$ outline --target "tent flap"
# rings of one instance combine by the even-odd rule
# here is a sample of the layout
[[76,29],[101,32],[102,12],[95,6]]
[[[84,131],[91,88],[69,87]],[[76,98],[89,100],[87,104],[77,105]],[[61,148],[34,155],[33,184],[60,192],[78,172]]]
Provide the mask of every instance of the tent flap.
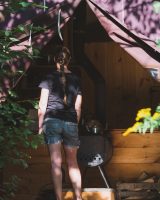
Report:
[[[155,19],[155,15],[151,12],[147,13],[153,14],[149,17],[145,17],[146,13],[144,12],[139,13],[138,8],[144,4],[144,2],[134,1],[130,6],[127,6],[127,0],[114,1],[114,5],[112,1],[103,2],[99,0],[87,0],[87,2],[94,13],[110,37],[135,59],[145,68],[147,68],[153,76],[153,69],[156,74],[157,75],[153,77],[160,81],[160,49],[156,47],[156,43],[155,42],[157,37],[160,30],[160,27],[157,26],[157,28],[154,34],[149,30],[151,27],[148,20],[152,18],[152,22],[155,22],[154,26],[156,26],[157,19]],[[127,17],[124,17],[124,12],[126,12],[128,11],[130,15],[133,14],[133,20],[130,19],[130,27],[128,24]],[[149,1],[145,1],[145,5],[149,10],[153,9],[152,5]],[[135,20],[136,10],[139,14],[139,19],[144,19],[143,22],[141,20],[137,21]],[[144,27],[144,22],[147,26],[143,31],[142,27]],[[133,13],[133,5],[135,9]]]

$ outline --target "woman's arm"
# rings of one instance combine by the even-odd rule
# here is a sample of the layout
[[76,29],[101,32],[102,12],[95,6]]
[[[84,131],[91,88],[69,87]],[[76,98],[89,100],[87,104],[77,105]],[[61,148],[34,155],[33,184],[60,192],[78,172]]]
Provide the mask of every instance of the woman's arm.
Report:
[[42,128],[44,117],[46,111],[48,100],[49,90],[47,89],[42,88],[41,91],[41,93],[39,103],[38,113],[39,125],[39,132],[37,133],[41,134],[42,132]]
[[82,99],[82,95],[77,95],[77,97],[75,103],[75,109],[77,113],[77,122],[79,123],[81,115],[81,111]]

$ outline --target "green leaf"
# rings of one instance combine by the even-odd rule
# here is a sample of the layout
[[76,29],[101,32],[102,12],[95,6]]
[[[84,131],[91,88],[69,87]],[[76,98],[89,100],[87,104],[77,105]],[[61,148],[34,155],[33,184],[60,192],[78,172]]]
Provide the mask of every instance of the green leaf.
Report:
[[34,107],[32,108],[38,109],[39,105],[39,101],[37,100],[29,100],[31,101],[27,101]]
[[8,37],[11,35],[11,31],[6,30],[5,32],[5,36]]
[[157,39],[156,42],[156,46],[160,48],[160,39]]
[[25,30],[25,29],[24,25],[18,25],[17,29],[19,30],[17,31],[24,32]]
[[145,118],[144,121],[142,131],[143,134],[145,134],[150,127],[150,122],[148,118]]
[[32,3],[30,2],[19,2],[19,6],[20,5],[24,8],[26,8],[32,5]]
[[38,56],[40,54],[40,50],[38,49],[33,48],[32,51],[34,56]]
[[8,55],[4,54],[4,52],[1,52],[0,55],[0,63],[4,63],[9,60],[12,58]]
[[156,112],[159,112],[160,114],[160,106],[159,104],[156,108]]
[[12,37],[8,38],[10,39],[10,41],[14,42],[18,42],[19,40],[19,39]]
[[13,98],[17,97],[17,94],[12,90],[8,90],[8,94],[12,97],[15,97]]
[[151,126],[150,127],[150,133],[153,133],[154,129],[155,129],[153,125]]
[[157,14],[159,14],[160,12],[160,2],[158,1],[154,1],[152,4],[154,12]]

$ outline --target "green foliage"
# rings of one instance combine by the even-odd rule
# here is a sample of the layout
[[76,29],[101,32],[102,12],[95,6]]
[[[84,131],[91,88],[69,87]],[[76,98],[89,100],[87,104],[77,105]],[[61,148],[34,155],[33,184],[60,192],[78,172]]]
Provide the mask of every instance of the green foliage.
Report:
[[[8,96],[6,100],[0,104],[0,170],[3,170],[8,164],[11,165],[20,165],[27,169],[28,165],[28,160],[31,158],[27,150],[28,148],[37,149],[38,145],[43,144],[43,136],[41,135],[36,135],[31,131],[30,126],[31,126],[33,122],[28,115],[28,111],[24,106],[24,101],[22,105],[22,103],[17,101],[17,98],[15,93],[11,91],[10,90]],[[14,178],[8,182],[3,184],[3,190],[6,191],[3,196],[0,200],[7,200],[12,199],[10,198],[14,196],[14,193],[17,187],[17,183]],[[28,101],[28,103],[32,103],[33,107],[37,105],[37,103],[33,101]]]
[[[20,102],[16,94],[13,90],[10,90],[9,89],[4,101],[2,101],[1,94],[3,91],[2,87],[4,86],[0,82],[0,172],[3,172],[3,169],[8,165],[20,165],[24,167],[24,168],[28,167],[28,161],[30,157],[28,149],[37,149],[38,145],[43,143],[43,136],[39,135],[35,135],[30,128],[33,122],[28,115],[28,111],[26,106],[26,102]],[[39,50],[31,46],[25,46],[25,49],[21,50],[13,50],[11,47],[15,45],[19,45],[20,41],[19,36],[22,35],[29,35],[30,32],[35,33],[44,30],[43,27],[34,27],[33,24],[27,25],[21,24],[11,30],[0,30],[0,80],[3,80],[4,77],[8,77],[14,80],[18,77],[16,76],[23,73],[25,71],[17,69],[17,71],[12,72],[9,64],[14,60],[18,58],[22,58],[33,59],[39,57]],[[19,0],[8,0],[2,1],[0,0],[0,6],[4,6],[3,14],[7,15],[7,13],[13,13],[21,9],[23,10],[31,6],[35,6],[39,8],[43,8],[43,6],[35,3]],[[17,177],[13,175],[8,182],[1,182],[1,176],[0,179],[0,200],[10,200],[13,198],[19,182]],[[37,102],[29,100],[28,99],[27,103],[32,105],[35,109],[37,106]],[[23,68],[23,66],[19,68]]]
[[47,7],[42,4],[38,4],[34,2],[30,2],[19,0],[6,0],[4,1],[0,1],[0,5],[4,6],[5,8],[5,13],[13,13],[19,10],[25,10],[27,8],[32,7],[36,7],[41,9],[43,8],[47,9],[49,7]]
[[29,157],[27,153],[19,150],[26,148],[37,148],[38,145],[41,140],[38,136],[33,136],[33,132],[30,129],[30,125],[34,122],[28,117],[28,112],[20,103],[16,102],[16,99],[12,97],[8,97],[6,101],[0,104],[0,157],[0,168],[4,168],[8,163],[19,164],[24,165],[22,166],[27,167],[27,163],[26,161]]
[[43,28],[39,27],[35,27],[31,24],[32,25],[23,26],[25,25],[20,25],[15,28],[11,30],[0,30],[0,51],[1,49],[0,58],[0,64],[2,67],[2,64],[12,61],[12,59],[24,57],[22,58],[28,58],[33,59],[37,57],[39,53],[39,50],[32,47],[33,48],[31,52],[30,50],[31,46],[25,46],[25,49],[24,47],[23,51],[16,50],[12,50],[11,47],[15,45],[19,46],[20,41],[21,40],[17,39],[17,35],[21,33],[23,34],[29,35],[30,30],[33,33],[43,30]]
[[9,181],[4,183],[3,188],[0,188],[0,192],[2,195],[0,196],[0,200],[12,200],[10,199],[14,198],[16,190],[18,189],[18,184],[20,181],[20,180],[17,176],[13,175],[9,180]]
[[[32,24],[25,25],[21,24],[16,27],[10,30],[0,30],[0,67],[2,68],[4,67],[4,63],[7,63],[12,62],[13,59],[18,58],[27,58],[32,59],[37,58],[39,54],[39,50],[34,47],[30,45],[26,45],[23,51],[17,50],[12,50],[11,47],[15,45],[19,46],[21,42],[19,38],[18,40],[20,34],[28,35],[28,37],[30,33],[36,33],[44,30],[44,28],[39,26],[35,26]],[[5,6],[5,8],[3,12],[6,13],[8,10],[10,14],[11,13],[16,11],[20,9],[25,9],[31,6],[33,7],[34,6],[41,8],[43,8],[43,6],[32,2],[28,2],[19,0],[15,1],[9,0],[2,3],[0,1],[0,5]]]

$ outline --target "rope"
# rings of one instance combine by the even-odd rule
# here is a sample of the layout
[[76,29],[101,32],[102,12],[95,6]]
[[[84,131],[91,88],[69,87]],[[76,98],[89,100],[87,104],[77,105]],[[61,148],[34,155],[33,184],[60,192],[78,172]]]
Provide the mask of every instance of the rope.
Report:
[[32,53],[33,52],[32,45],[32,29],[33,25],[32,23],[29,33],[28,45],[30,48],[29,47],[29,52]]
[[61,16],[61,9],[59,9],[58,14],[58,33],[61,40],[62,41],[63,41],[63,37],[62,37],[60,25],[62,23],[60,22]]

